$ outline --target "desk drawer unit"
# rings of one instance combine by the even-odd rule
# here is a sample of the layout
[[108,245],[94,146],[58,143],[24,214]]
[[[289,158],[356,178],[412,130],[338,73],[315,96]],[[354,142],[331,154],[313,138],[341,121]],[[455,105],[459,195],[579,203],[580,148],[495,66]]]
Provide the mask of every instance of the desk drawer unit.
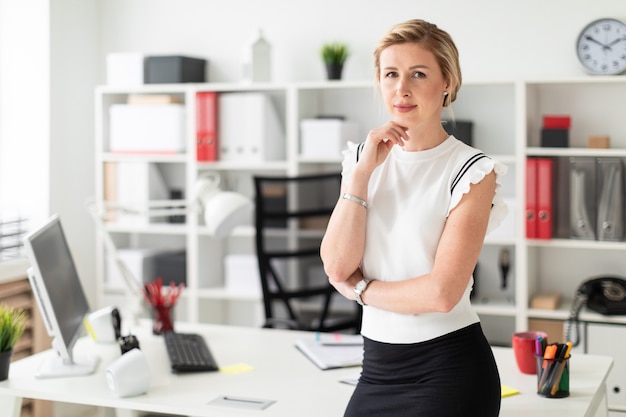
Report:
[[620,325],[593,323],[589,323],[587,327],[587,352],[591,354],[598,354],[612,356],[614,360],[613,367],[607,378],[607,396],[609,409],[615,409],[625,411],[624,417],[626,417],[626,358],[624,355],[624,346],[626,346],[626,326]]

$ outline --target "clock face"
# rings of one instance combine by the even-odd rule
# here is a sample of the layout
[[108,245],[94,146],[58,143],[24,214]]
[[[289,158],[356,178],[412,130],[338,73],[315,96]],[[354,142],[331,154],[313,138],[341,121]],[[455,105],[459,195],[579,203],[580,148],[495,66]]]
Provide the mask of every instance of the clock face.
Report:
[[583,29],[578,38],[576,46],[578,58],[587,71],[593,74],[601,74],[612,75],[619,74],[626,69],[626,24],[616,19],[605,18],[592,22]]

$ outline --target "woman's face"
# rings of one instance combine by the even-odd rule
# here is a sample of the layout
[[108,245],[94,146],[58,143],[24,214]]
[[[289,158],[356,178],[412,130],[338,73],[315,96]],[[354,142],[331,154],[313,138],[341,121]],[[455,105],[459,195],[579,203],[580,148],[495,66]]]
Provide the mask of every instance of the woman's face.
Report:
[[435,123],[440,126],[440,120],[444,97],[448,84],[444,78],[439,65],[433,54],[418,43],[404,43],[390,46],[384,49],[380,55],[380,72],[378,81],[385,106],[395,121],[401,125],[410,128],[429,123]]

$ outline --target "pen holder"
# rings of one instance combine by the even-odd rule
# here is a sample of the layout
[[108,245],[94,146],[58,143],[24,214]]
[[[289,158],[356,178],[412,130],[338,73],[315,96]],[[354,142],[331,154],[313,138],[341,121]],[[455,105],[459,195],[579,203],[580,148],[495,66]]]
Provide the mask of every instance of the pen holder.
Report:
[[537,377],[537,395],[548,398],[564,398],[570,396],[569,387],[569,359],[571,355],[564,359],[547,359],[540,355],[536,355]]
[[159,335],[164,333],[168,331],[172,331],[174,326],[173,325],[172,314],[173,306],[153,306],[154,317],[153,324],[153,334]]
[[157,279],[144,285],[143,295],[146,302],[152,307],[153,317],[153,333],[159,335],[169,331],[173,331],[173,325],[172,312],[177,300],[181,294],[184,287],[182,282],[178,286],[172,281],[168,287],[164,289],[162,278],[158,277]]

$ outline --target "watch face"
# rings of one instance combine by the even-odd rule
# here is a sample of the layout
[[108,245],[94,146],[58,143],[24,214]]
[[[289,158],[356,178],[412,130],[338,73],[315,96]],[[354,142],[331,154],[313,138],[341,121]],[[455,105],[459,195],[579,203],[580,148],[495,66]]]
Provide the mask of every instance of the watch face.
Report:
[[578,59],[587,70],[589,72],[593,74],[601,74],[612,75],[619,74],[626,69],[626,24],[616,19],[605,18],[594,21],[585,27],[579,35],[576,46]]

